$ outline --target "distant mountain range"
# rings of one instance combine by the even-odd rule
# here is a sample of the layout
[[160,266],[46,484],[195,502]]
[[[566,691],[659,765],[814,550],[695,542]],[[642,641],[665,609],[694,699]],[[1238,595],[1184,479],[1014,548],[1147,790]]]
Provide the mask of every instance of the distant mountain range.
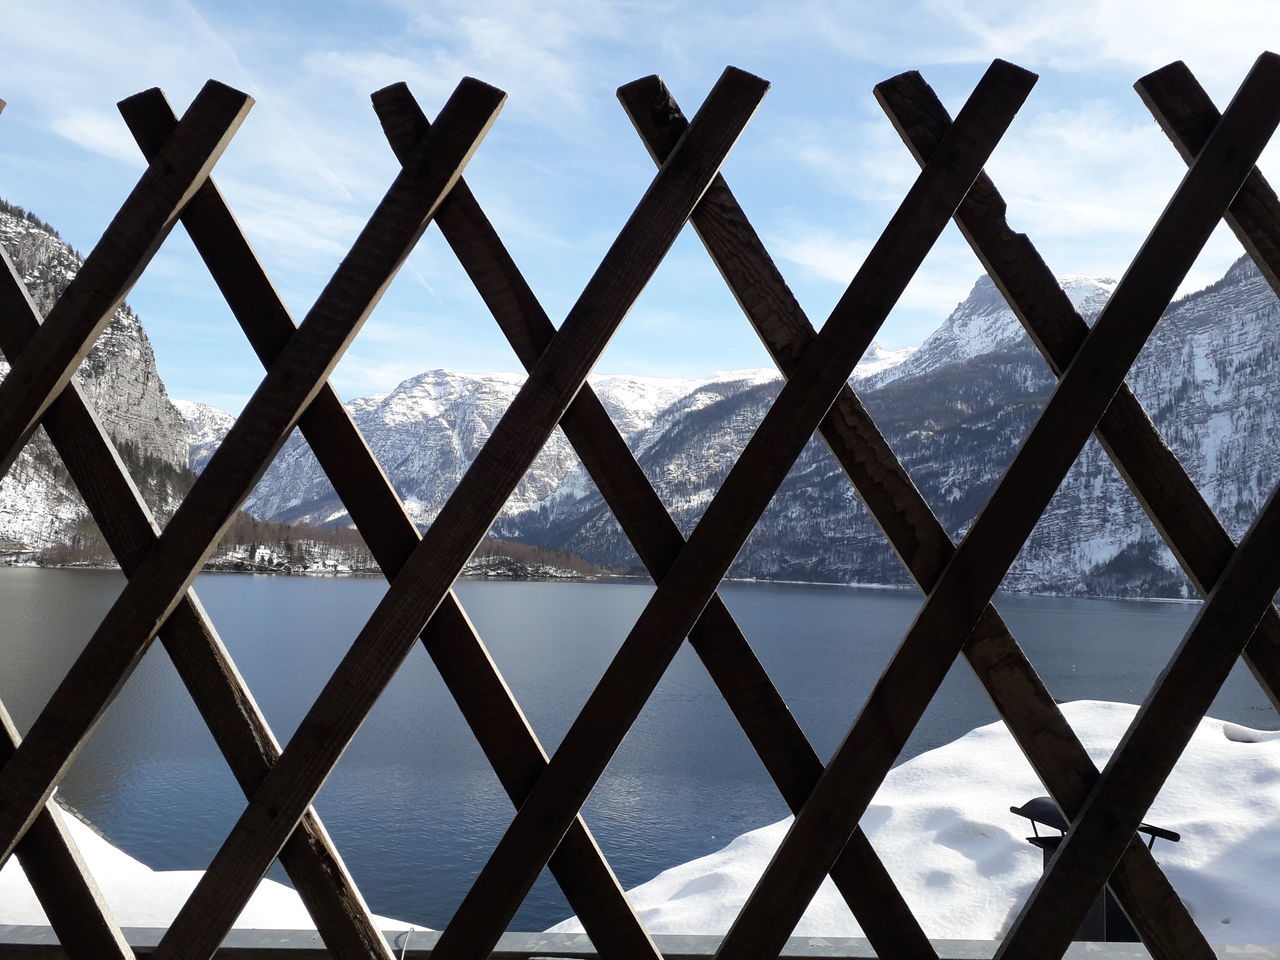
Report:
[[[854,374],[853,383],[917,485],[954,538],[971,525],[1053,387],[1053,378],[992,283],[985,277],[919,349],[888,353],[876,347]],[[1280,368],[1280,305],[1250,263],[1242,259],[1217,283],[1172,305],[1128,380],[1234,537],[1242,534],[1276,479],[1280,453],[1273,444],[1280,405],[1274,384]],[[781,386],[776,372],[744,370],[701,380],[603,376],[591,382],[682,530],[689,533]],[[1004,584],[1011,590],[1125,596],[1188,596],[1191,588],[1102,450],[1092,440],[1063,484]],[[354,418],[419,524],[429,524],[523,381],[517,374],[468,375],[435,370],[406,381],[390,393],[352,402]],[[733,566],[733,576],[769,579],[906,584],[902,567],[821,441],[811,441]],[[493,529],[499,537],[563,549],[604,565],[639,565],[635,555],[562,435],[557,432],[511,498]],[[246,506],[258,516],[292,522],[342,523],[346,515],[300,437],[293,437]],[[1115,286],[1114,280],[1068,277],[1061,281],[1072,302],[1091,323]]]
[[[957,539],[969,528],[1053,387],[1053,378],[991,282],[986,277],[919,348],[888,352],[874,346],[852,377],[860,396],[947,530]],[[1280,411],[1280,305],[1252,266],[1242,258],[1219,282],[1172,305],[1128,380],[1233,537],[1242,534],[1280,473],[1280,452],[1274,442]],[[591,384],[683,531],[689,533],[781,386],[773,371],[737,371],[699,380],[614,375],[594,377]],[[1081,594],[1183,596],[1191,590],[1120,477],[1093,440],[1062,485],[1006,581],[1007,589]],[[524,380],[516,374],[469,375],[434,369],[406,381],[390,392],[354,400],[348,408],[416,522],[429,525]],[[901,565],[821,441],[811,441],[737,559],[731,573],[741,578],[906,584]],[[103,414],[114,435],[172,462],[186,449],[188,465],[197,473],[235,420],[213,407],[166,399],[140,325],[125,309],[83,375],[111,385],[93,395],[130,398],[126,407]],[[491,532],[495,537],[565,551],[609,567],[639,566],[635,555],[559,430],[511,497]],[[342,526],[346,513],[299,435],[292,436],[245,506],[262,521]],[[76,498],[35,457],[0,486],[0,535],[26,543],[65,532]],[[9,208],[0,215],[0,243],[23,258],[23,274],[48,304],[79,263],[46,226]],[[1115,287],[1112,280],[1070,277],[1062,287],[1090,322]]]

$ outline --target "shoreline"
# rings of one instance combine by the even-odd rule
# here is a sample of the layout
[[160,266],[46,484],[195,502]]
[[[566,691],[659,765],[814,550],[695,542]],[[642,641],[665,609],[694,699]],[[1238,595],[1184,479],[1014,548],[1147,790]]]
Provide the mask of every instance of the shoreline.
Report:
[[[476,573],[463,574],[457,579],[466,582],[531,582],[598,583],[625,582],[652,585],[652,580],[645,575],[606,573],[590,575],[505,576]],[[377,578],[383,575],[381,570],[337,570],[315,569],[285,570],[272,568],[236,569],[219,566],[206,567],[201,574],[357,579]],[[900,584],[790,580],[782,579],[774,580],[749,577],[727,577],[721,582],[734,585],[827,587],[833,588],[896,592],[919,592],[915,586]],[[1201,597],[1127,596],[1107,594],[1056,593],[1037,591],[1014,591],[1001,589],[995,596],[1040,597],[1058,599],[1128,601],[1179,604],[1197,604],[1203,601]],[[119,565],[114,563],[43,564],[35,562],[14,562],[8,559],[0,559],[0,569],[7,568],[83,571],[120,571]]]

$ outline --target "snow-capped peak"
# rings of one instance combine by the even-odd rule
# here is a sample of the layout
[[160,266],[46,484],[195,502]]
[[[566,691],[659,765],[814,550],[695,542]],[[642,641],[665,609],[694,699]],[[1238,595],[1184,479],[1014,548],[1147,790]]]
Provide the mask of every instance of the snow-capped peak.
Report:
[[[1026,337],[1021,325],[990,277],[983,275],[976,282],[967,298],[959,304],[937,330],[932,333],[918,349],[876,377],[877,386],[905,377],[922,375],[943,366],[961,362],[1011,346]],[[1059,283],[1074,307],[1088,322],[1092,322],[1109,298],[1116,285],[1115,279],[1070,275],[1059,278]]]

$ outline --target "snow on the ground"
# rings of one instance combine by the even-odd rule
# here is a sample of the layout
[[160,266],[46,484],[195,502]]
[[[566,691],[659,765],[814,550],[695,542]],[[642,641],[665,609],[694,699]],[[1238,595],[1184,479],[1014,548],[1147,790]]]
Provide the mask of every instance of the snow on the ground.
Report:
[[[1045,792],[1002,723],[976,729],[955,742],[921,755],[892,771],[861,823],[929,936],[950,939],[991,939],[1001,937],[1040,873],[1041,853],[1026,842],[1031,824],[1008,810]],[[1221,943],[1280,944],[1275,878],[1280,870],[1280,735],[1205,718],[1145,820],[1182,833],[1181,843],[1156,842],[1155,855],[1209,939]],[[784,821],[742,835],[718,852],[670,869],[628,893],[651,933],[718,934],[727,931],[790,823]],[[167,926],[201,876],[200,871],[154,871],[115,848],[78,820],[63,816],[118,922],[124,926]],[[1128,704],[1082,701],[1061,708],[1100,768],[1138,709]],[[236,926],[303,930],[314,927],[296,892],[265,879]],[[795,932],[804,936],[861,936],[861,930],[827,880]],[[46,920],[15,859],[0,872],[0,924],[44,924]],[[379,917],[377,923],[384,930],[407,929],[408,924]],[[552,930],[581,931],[572,918]]]
[[[976,729],[957,741],[914,758],[891,772],[861,823],[929,937],[959,939],[994,939],[1002,935],[1041,872],[1041,852],[1026,842],[1032,825],[1008,809],[1045,793],[1002,722]],[[1222,943],[1278,944],[1280,929],[1276,878],[1280,873],[1280,737],[1205,718],[1145,820],[1181,833],[1180,844],[1157,840],[1153,852],[1209,940]],[[651,933],[720,934],[728,929],[790,824],[787,820],[742,835],[718,852],[667,870],[628,894]],[[1084,701],[1061,708],[1101,769],[1138,709],[1134,705]],[[828,879],[795,931],[802,936],[861,936],[861,931]],[[581,931],[573,918],[551,929]]]
[[[116,848],[86,824],[58,809],[57,814],[62,818],[118,924],[123,927],[167,927],[182,906],[201,877],[202,871],[155,871]],[[287,886],[265,878],[234,925],[239,929],[314,929],[315,925],[297,893]],[[47,925],[48,921],[14,856],[0,873],[0,924],[29,925]],[[375,915],[375,924],[384,931],[411,929],[411,924]]]

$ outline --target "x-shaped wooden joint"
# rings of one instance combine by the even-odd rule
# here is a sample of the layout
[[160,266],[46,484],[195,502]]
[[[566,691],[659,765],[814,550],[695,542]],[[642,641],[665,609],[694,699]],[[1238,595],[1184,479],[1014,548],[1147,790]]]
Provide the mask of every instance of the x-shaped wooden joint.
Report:
[[464,81],[446,106],[430,146],[439,154],[424,155],[400,176],[296,336],[292,338],[240,420],[210,464],[154,546],[146,552],[117,602],[0,775],[0,834],[6,856],[43,803],[160,626],[180,602],[227,520],[249,491],[370,310],[493,119],[502,100],[501,93],[475,81]]
[[[719,583],[740,546],[872,338],[1026,96],[1034,77],[1021,69],[999,61],[984,76],[961,115],[952,136],[916,182],[827,324],[770,410],[660,584],[563,741],[437,944],[436,950],[444,957],[485,957],[591,789]],[[824,875],[831,870],[835,857],[822,866]]]
[[[1151,330],[1280,120],[1280,100],[1275,97],[1279,57],[1264,56],[1257,64],[1110,299],[988,503],[942,573],[900,647],[725,940],[720,953],[727,957],[767,956],[779,948],[816,889],[821,870],[839,850],[940,683],[957,652],[1062,479],[1105,410]],[[1074,916],[1076,902],[1056,907],[1057,918]],[[1088,896],[1079,884],[1073,891],[1086,909]],[[1094,890],[1101,886],[1116,858],[1111,859]]]

